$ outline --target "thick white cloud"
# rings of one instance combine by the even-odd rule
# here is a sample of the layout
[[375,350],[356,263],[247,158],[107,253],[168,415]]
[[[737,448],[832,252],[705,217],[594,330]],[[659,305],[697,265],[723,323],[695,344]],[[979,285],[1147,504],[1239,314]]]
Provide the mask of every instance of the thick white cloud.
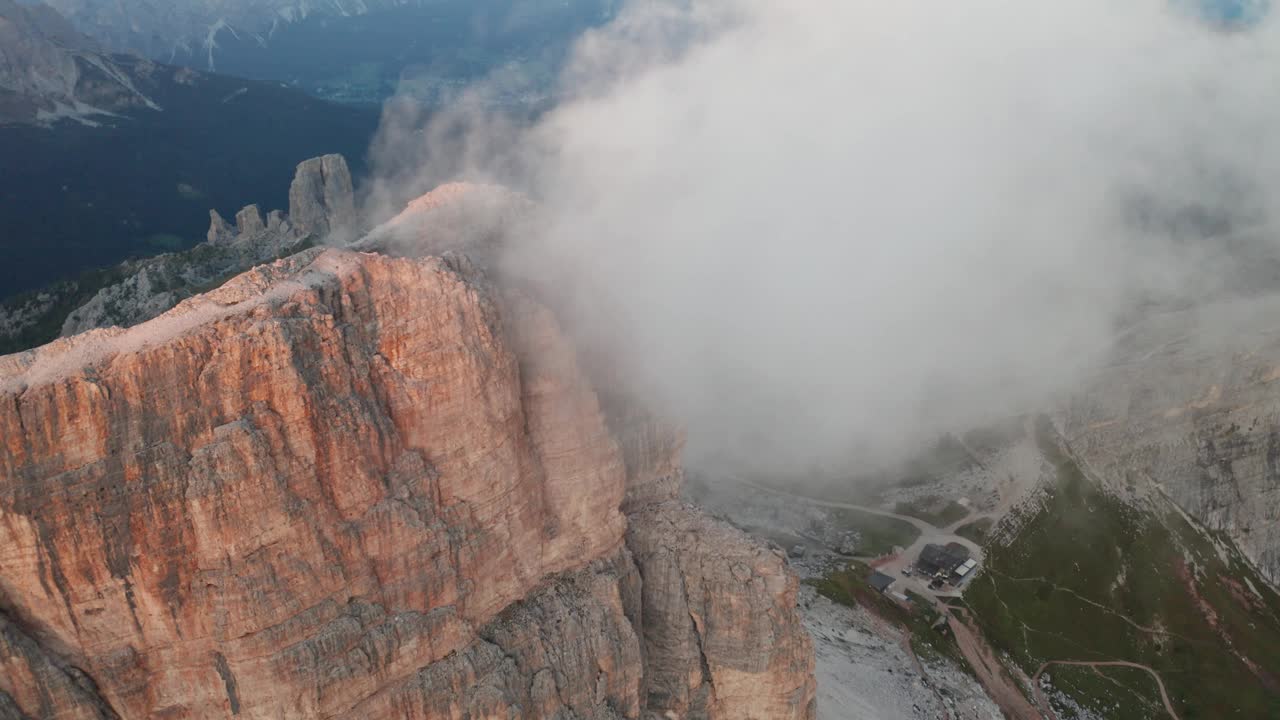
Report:
[[[634,3],[616,23],[585,38],[567,80],[579,95],[524,134],[472,113],[453,114],[448,128],[428,133],[435,156],[453,162],[417,170],[422,177],[477,173],[524,188],[540,201],[551,219],[549,232],[526,242],[512,263],[532,272],[566,272],[580,284],[582,331],[609,339],[631,375],[689,424],[696,450],[747,447],[784,462],[854,455],[872,460],[891,457],[932,434],[1004,413],[1044,407],[1107,356],[1119,316],[1147,298],[1167,300],[1219,290],[1226,264],[1217,231],[1267,231],[1280,178],[1280,48],[1271,22],[1243,31],[1217,31],[1161,0],[896,0],[695,0]],[[398,131],[383,138],[399,158],[415,157]]]

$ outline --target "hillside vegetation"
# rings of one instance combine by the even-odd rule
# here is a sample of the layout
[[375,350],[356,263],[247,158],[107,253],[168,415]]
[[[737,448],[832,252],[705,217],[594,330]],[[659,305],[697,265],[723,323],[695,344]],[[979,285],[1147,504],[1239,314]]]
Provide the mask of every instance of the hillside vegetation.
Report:
[[[1280,596],[1268,587],[1228,540],[1205,532],[1161,498],[1144,510],[1129,506],[1101,490],[1064,451],[1047,419],[1037,429],[1040,448],[1056,469],[1056,486],[1049,488],[1041,505],[1010,540],[987,547],[987,568],[973,583],[965,597],[991,644],[1030,677],[1051,661],[1128,661],[1148,666],[1159,674],[1181,719],[1280,718]],[[1120,720],[1165,716],[1157,684],[1149,674],[1134,668],[1052,666],[1045,669],[1051,699],[1060,718],[1096,716]]]

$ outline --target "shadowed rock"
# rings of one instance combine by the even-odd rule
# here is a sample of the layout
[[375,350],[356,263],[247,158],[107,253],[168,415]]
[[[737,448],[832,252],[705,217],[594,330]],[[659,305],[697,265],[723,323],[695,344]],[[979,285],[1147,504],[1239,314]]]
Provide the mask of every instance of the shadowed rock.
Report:
[[[298,166],[289,193],[289,218],[296,231],[302,235],[311,235],[320,240],[332,235],[340,236],[355,231],[357,221],[351,175],[345,160],[341,155],[331,154],[305,161]],[[339,236],[339,240],[350,239]]]
[[210,219],[210,226],[207,232],[206,237],[207,242],[214,244],[220,244],[229,242],[236,237],[236,233],[230,225],[214,208],[209,211]]
[[249,236],[256,235],[264,231],[266,227],[259,209],[257,205],[252,204],[243,208],[236,216],[237,231],[240,236]]
[[285,233],[289,231],[290,227],[286,218],[281,210],[273,210],[268,213],[266,222],[267,230],[273,233]]

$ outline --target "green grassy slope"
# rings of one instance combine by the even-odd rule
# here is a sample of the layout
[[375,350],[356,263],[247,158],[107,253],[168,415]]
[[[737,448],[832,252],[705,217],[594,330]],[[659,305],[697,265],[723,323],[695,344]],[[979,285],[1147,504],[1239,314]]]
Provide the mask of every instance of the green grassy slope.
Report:
[[[1148,665],[1159,673],[1182,720],[1233,718],[1280,718],[1280,596],[1270,590],[1225,538],[1212,539],[1165,502],[1155,511],[1136,510],[1101,491],[1059,447],[1048,422],[1042,422],[1037,435],[1043,451],[1057,469],[1057,481],[1043,506],[1007,544],[988,547],[987,568],[966,593],[966,602],[978,616],[988,640],[1031,676],[1048,660],[1124,660]],[[1141,671],[1054,667],[1048,671],[1056,687],[1103,717],[1119,719],[1152,717],[1148,709],[1160,700],[1154,682]]]
[[831,516],[836,525],[842,529],[856,530],[859,534],[859,539],[856,554],[862,556],[876,557],[889,554],[897,547],[907,548],[919,537],[920,531],[910,523],[897,519],[853,509],[836,509],[831,511]]

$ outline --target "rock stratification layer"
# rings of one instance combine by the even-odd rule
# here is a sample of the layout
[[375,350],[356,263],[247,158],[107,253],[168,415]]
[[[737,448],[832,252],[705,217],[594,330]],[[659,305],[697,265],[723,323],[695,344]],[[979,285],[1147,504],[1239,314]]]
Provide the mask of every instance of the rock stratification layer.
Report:
[[1272,320],[1280,309],[1280,296],[1267,295],[1227,300],[1196,309],[1156,314],[1129,328],[1119,348],[1117,361],[1103,371],[1090,388],[1072,398],[1060,415],[1063,431],[1084,465],[1122,492],[1158,491],[1209,528],[1227,534],[1273,584],[1280,584],[1280,403],[1280,338]]
[[[552,312],[522,293],[497,288],[462,256],[394,259],[378,255],[314,250],[256,269],[133,329],[94,330],[0,362],[0,716],[89,717],[639,718],[643,717],[812,718],[812,649],[795,613],[796,582],[778,555],[650,490],[638,495],[627,488],[676,488],[679,444],[624,437],[648,423],[612,423]],[[666,457],[633,458],[648,447]]]

